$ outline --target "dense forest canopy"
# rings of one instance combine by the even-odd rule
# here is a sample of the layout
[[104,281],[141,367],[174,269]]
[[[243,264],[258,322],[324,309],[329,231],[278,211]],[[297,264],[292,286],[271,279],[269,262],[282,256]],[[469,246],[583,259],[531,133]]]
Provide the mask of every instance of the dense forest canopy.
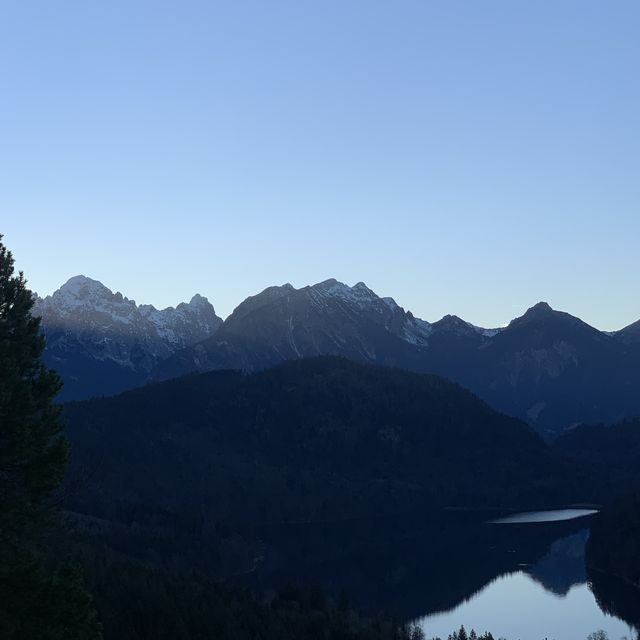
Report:
[[640,488],[640,418],[613,425],[583,425],[571,430],[553,442],[553,451],[571,466],[579,483],[591,486],[592,499],[601,502],[606,502],[635,488]]
[[77,497],[74,508],[101,516],[117,503],[155,505],[170,510],[206,503],[211,511],[233,520],[263,520],[328,519],[361,515],[402,513],[403,509],[429,506],[545,503],[558,498],[560,467],[543,441],[526,424],[498,413],[464,389],[441,378],[357,363],[335,357],[289,362],[268,371],[248,376],[232,371],[189,376],[127,392],[116,397],[66,405],[65,412],[77,472],[84,466],[93,469],[93,476]]
[[631,492],[609,504],[594,521],[586,549],[586,560],[591,586],[601,608],[605,611],[622,618],[640,630],[640,551],[638,543],[640,539],[640,492]]

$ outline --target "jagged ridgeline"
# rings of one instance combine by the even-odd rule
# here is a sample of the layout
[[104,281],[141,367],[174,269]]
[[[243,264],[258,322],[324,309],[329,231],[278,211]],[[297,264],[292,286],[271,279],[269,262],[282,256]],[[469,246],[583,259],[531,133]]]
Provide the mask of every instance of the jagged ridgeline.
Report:
[[138,305],[93,280],[81,276],[73,278],[52,296],[37,302],[34,313],[42,315],[47,340],[46,361],[66,379],[62,399],[77,399],[110,394],[146,383],[191,373],[223,369],[260,371],[287,360],[324,355],[340,355],[353,360],[442,375],[465,386],[499,410],[521,418],[550,436],[578,423],[614,422],[640,413],[640,323],[611,334],[599,331],[577,318],[540,303],[502,329],[482,329],[452,315],[432,323],[416,318],[390,298],[378,296],[362,282],[350,287],[333,279],[297,289],[290,285],[271,287],[241,303],[223,323],[207,300],[197,295],[188,303],[160,311],[148,305]]
[[178,350],[212,335],[222,322],[206,298],[196,295],[187,303],[157,311],[152,305],[138,305],[118,292],[114,293],[98,281],[82,276],[72,278],[51,296],[36,299],[32,314],[41,317],[46,340],[45,361],[64,378],[64,386],[59,399],[64,400],[111,394],[143,384],[155,366]]
[[558,469],[544,441],[525,423],[497,412],[469,392],[444,379],[371,365],[357,364],[341,358],[327,357],[288,362],[261,373],[250,375],[226,371],[192,375],[130,391],[116,397],[68,404],[65,411],[75,470],[92,470],[70,506],[76,511],[108,518],[138,506],[178,512],[194,512],[234,522],[271,522],[326,520],[369,515],[395,515],[432,506],[455,505],[524,505],[549,504],[558,500]]

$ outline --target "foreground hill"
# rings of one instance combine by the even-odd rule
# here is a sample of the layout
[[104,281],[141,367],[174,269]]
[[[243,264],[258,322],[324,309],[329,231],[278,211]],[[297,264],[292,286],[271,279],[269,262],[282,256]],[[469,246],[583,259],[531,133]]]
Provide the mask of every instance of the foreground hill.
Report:
[[436,505],[526,505],[559,501],[556,465],[546,445],[525,423],[498,413],[463,388],[441,378],[329,358],[293,361],[261,373],[249,375],[226,371],[190,376],[134,390],[112,398],[69,404],[65,409],[76,474],[89,470],[71,506],[77,511],[111,519],[136,509],[196,514],[200,520],[236,522],[273,522],[395,515]]

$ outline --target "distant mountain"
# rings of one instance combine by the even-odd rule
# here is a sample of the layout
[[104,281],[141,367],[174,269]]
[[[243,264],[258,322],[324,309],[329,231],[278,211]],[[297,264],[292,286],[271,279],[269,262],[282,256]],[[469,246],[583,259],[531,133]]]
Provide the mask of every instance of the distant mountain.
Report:
[[153,376],[160,379],[178,376],[187,372],[229,368],[253,371],[264,369],[286,360],[321,355],[341,355],[358,361],[371,362],[414,369],[419,368],[422,350],[428,343],[431,325],[406,312],[390,298],[380,298],[363,283],[350,287],[334,280],[327,281],[295,290],[290,284],[269,288],[257,295],[249,298],[239,305],[214,336],[176,354],[156,367]]
[[211,338],[179,352],[157,366],[152,375],[160,380],[190,372],[227,368],[257,371],[286,360],[321,355],[340,355],[357,361],[375,363],[418,371],[429,370],[428,360],[437,362],[447,371],[454,351],[466,351],[480,346],[499,330],[480,329],[453,316],[447,316],[440,321],[432,324],[415,317],[389,297],[381,298],[361,282],[351,287],[332,279],[296,290],[289,284],[279,287],[271,287],[241,303]]
[[389,298],[381,298],[362,283],[350,287],[334,280],[295,290],[291,285],[272,287],[242,303],[212,337],[182,350],[158,364],[151,374],[156,379],[166,379],[190,372],[229,368],[257,371],[286,360],[328,354],[445,376],[465,386],[500,410],[525,419],[540,430],[553,434],[578,422],[615,421],[640,413],[640,350],[631,345],[636,325],[612,335],[599,331],[569,314],[553,310],[547,303],[539,303],[502,329],[485,329],[474,326],[455,316],[446,316],[433,324],[416,318]]
[[530,309],[521,317],[514,320],[481,348],[476,364],[453,378],[477,392],[481,397],[501,410],[524,419],[543,431],[556,432],[579,423],[600,422],[614,422],[640,413],[640,354],[616,337],[597,330],[575,317],[563,312],[555,311],[547,303],[539,303]]
[[154,366],[180,349],[209,337],[218,329],[222,322],[207,299],[196,294],[189,303],[181,303],[177,307],[158,310],[150,305],[139,305],[118,293],[114,293],[101,283],[81,275],[72,278],[51,296],[36,299],[33,314],[42,318],[42,326],[47,342],[44,361],[62,374],[65,384],[60,399],[73,399],[113,393],[144,383]]

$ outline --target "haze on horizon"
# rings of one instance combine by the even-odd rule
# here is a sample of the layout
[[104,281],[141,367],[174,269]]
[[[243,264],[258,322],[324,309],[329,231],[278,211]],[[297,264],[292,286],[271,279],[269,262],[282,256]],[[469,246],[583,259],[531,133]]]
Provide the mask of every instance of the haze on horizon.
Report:
[[516,3],[506,2],[260,2],[17,3],[3,7],[0,23],[0,70],[5,97],[0,103],[0,231],[33,289],[44,296],[80,272],[138,301],[166,308],[201,292],[224,317],[244,298],[274,284],[304,286],[332,277],[351,285],[359,281],[429,321],[451,313],[483,327],[501,326],[541,299],[603,330],[618,329],[639,319],[640,135],[637,107],[640,102],[640,4],[628,1],[605,3],[590,1]]

